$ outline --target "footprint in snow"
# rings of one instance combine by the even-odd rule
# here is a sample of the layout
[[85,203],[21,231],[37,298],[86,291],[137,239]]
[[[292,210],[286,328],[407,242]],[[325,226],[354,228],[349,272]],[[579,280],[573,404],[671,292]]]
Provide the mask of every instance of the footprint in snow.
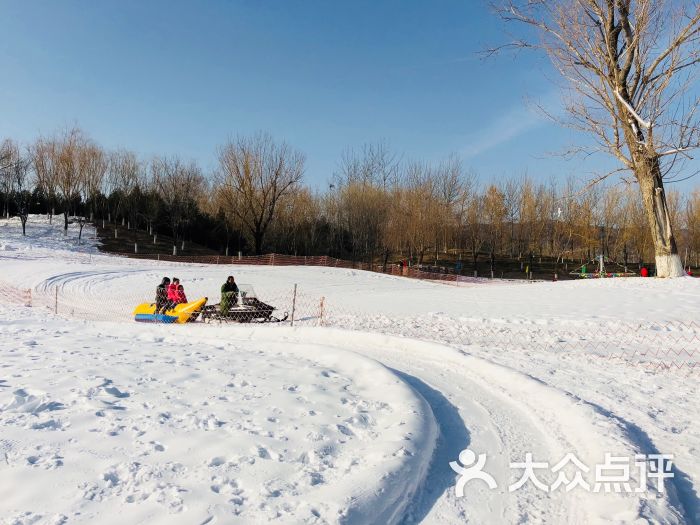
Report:
[[225,464],[226,462],[225,458],[220,456],[216,456],[211,459],[208,464],[209,467],[218,467]]
[[120,391],[118,388],[114,387],[108,387],[104,390],[108,393],[118,398],[125,398],[130,397],[130,393]]

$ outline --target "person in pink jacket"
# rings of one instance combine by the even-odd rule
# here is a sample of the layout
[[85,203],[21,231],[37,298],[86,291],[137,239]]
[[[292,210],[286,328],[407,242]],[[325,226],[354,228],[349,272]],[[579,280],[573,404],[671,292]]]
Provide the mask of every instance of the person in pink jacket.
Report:
[[177,303],[178,293],[178,287],[180,284],[180,280],[174,277],[171,284],[168,286],[167,290],[168,296],[168,300],[172,303]]

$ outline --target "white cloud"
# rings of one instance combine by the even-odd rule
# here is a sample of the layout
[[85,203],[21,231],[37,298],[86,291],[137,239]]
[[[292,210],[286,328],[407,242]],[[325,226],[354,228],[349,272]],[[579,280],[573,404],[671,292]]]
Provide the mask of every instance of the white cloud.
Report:
[[503,113],[495,116],[493,120],[477,131],[467,137],[466,142],[460,153],[466,158],[472,158],[496,147],[506,143],[512,139],[550,122],[542,113],[538,106],[543,108],[551,115],[561,114],[561,103],[559,91],[553,91],[540,97],[535,101],[523,101],[520,105],[512,107]]

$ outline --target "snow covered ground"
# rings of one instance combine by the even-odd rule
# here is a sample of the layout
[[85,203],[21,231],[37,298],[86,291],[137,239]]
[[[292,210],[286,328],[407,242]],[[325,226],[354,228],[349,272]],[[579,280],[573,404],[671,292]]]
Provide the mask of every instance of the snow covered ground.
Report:
[[[643,353],[666,348],[674,351],[653,359],[695,364],[700,350],[700,281],[639,279],[524,284],[452,286],[350,270],[306,267],[224,267],[138,261],[99,255],[91,245],[76,246],[75,231],[66,236],[33,216],[25,240],[16,221],[0,221],[0,280],[20,289],[31,289],[34,308],[23,308],[9,295],[0,311],[0,521],[10,523],[254,523],[276,521],[286,523],[699,523],[700,440],[697,368],[648,369]],[[298,326],[138,325],[130,320],[131,307],[150,298],[162,275],[180,276],[190,297],[217,297],[218,286],[232,272],[240,283],[252,283],[262,298],[287,310],[292,284],[299,284]],[[570,453],[591,468],[602,462],[606,452],[628,457],[659,453],[674,454],[674,477],[663,492],[597,493],[584,489],[544,491],[530,483],[510,493],[507,486],[519,478],[508,462],[523,461],[527,453],[553,465]],[[487,457],[486,469],[499,484],[493,491],[480,481],[467,483],[464,497],[455,496],[456,475],[448,465],[466,448]],[[324,297],[324,323],[333,327],[319,328],[319,297]],[[618,351],[625,360],[600,359]]]

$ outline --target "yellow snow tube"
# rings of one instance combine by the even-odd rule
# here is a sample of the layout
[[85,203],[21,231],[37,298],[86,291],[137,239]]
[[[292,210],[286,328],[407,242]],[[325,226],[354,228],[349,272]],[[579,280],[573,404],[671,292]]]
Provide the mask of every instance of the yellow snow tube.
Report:
[[137,306],[133,313],[137,322],[172,323],[185,323],[191,320],[194,321],[204,307],[208,299],[205,297],[192,302],[178,304],[164,312],[156,312],[156,303],[143,303]]

